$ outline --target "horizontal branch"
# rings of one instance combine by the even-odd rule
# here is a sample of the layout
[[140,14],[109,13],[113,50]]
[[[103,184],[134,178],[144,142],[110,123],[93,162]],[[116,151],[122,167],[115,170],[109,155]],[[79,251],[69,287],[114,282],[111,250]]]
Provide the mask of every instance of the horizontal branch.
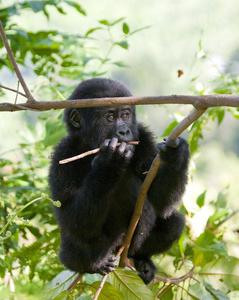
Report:
[[239,96],[231,95],[219,94],[214,95],[193,96],[185,95],[154,96],[146,97],[126,97],[91,99],[66,100],[64,101],[36,101],[28,103],[15,104],[7,103],[0,103],[0,111],[17,111],[26,110],[43,111],[61,109],[67,108],[90,107],[114,106],[127,105],[143,105],[166,104],[190,104],[194,106],[197,110],[203,110],[209,107],[222,106],[239,107]]

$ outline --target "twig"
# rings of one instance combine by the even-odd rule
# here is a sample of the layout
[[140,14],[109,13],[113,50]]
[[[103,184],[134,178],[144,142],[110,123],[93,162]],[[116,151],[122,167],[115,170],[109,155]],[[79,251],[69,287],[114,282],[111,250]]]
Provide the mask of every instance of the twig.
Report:
[[[121,256],[120,262],[119,266],[123,267],[125,266],[131,241],[142,212],[144,202],[148,191],[153,181],[157,174],[159,168],[161,164],[161,160],[158,154],[154,160],[148,172],[139,192],[138,196],[133,215],[130,222],[124,242],[125,248]],[[195,121],[203,114],[205,110],[199,110],[195,109],[184,119],[178,124],[170,134],[168,138],[174,140],[188,127]]]
[[183,290],[184,291],[190,296],[194,299],[202,300],[200,299],[202,298],[198,298],[197,296],[194,295],[196,294],[192,294],[189,290],[186,289],[182,286],[178,284],[174,284]]
[[118,259],[123,251],[125,247],[123,244],[118,251],[118,252],[115,257],[117,258],[115,259]]
[[164,284],[158,291],[155,295],[154,299],[157,300],[157,299],[161,299],[161,297],[168,293],[168,291],[172,288],[172,284],[166,285],[164,282]]
[[[59,161],[59,164],[65,164],[82,158],[86,157],[86,156],[98,153],[100,150],[100,148],[96,148],[96,149],[91,150],[75,156]],[[139,143],[139,141],[133,141],[131,142],[127,142],[127,144],[134,145],[138,145]],[[122,143],[117,143],[116,147],[117,146],[118,146]]]
[[[19,91],[5,86],[4,85],[0,85],[0,88],[2,88],[16,93],[22,96],[27,98],[27,96]],[[18,82],[19,84],[19,81]],[[16,103],[15,104],[16,106]]]
[[179,283],[184,281],[193,276],[194,272],[193,272],[195,267],[193,267],[190,271],[183,276],[179,278],[161,277],[163,276],[155,275],[155,279],[161,282],[168,283],[176,285],[179,284]]
[[35,101],[27,86],[19,69],[12,52],[11,48],[9,44],[3,28],[1,21],[0,22],[0,33],[2,37],[3,42],[13,67],[16,74],[24,90],[28,100],[27,99],[27,103],[29,103]]
[[17,86],[17,91],[15,100],[14,104],[16,105],[18,96],[19,94],[19,81],[18,79]]
[[69,291],[69,295],[71,293],[77,283],[80,281],[84,274],[78,274],[77,276],[67,289]]
[[107,280],[108,274],[107,274],[105,275],[104,275],[98,288],[95,294],[94,295],[93,300],[97,300],[100,293],[103,288],[104,285],[106,280]]
[[[105,282],[107,278],[108,274],[107,274],[105,275],[104,275],[98,288],[94,296],[93,300],[97,300],[100,293],[103,288]],[[124,245],[122,246],[121,246],[119,250],[118,251],[118,252],[115,257],[117,259],[119,258],[124,249]]]

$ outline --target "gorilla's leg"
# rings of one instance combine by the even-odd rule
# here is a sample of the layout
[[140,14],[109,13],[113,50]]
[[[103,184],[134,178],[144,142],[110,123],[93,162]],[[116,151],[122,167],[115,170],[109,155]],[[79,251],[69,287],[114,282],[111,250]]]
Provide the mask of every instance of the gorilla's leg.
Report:
[[81,241],[76,242],[76,240],[69,236],[64,234],[62,238],[60,257],[61,262],[68,268],[73,271],[81,273],[99,273],[103,276],[109,272],[113,271],[116,266],[115,262],[115,258],[110,256],[112,250],[110,245],[107,239],[102,236],[97,240],[93,239],[91,243],[85,243]]
[[179,239],[183,230],[185,223],[183,214],[182,216],[178,211],[174,211],[168,218],[164,219],[157,217],[155,225],[152,230],[150,234],[145,241],[139,251],[136,252],[132,257],[134,261],[136,269],[139,271],[139,275],[143,280],[147,284],[153,279],[155,274],[158,271],[150,258],[152,255],[162,253],[169,249],[175,241]]

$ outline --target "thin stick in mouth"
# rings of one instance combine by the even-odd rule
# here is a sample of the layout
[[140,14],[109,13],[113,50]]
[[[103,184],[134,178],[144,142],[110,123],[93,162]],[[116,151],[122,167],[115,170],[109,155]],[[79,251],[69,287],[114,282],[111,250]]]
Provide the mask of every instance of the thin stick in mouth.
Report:
[[[98,153],[100,150],[100,148],[96,148],[96,149],[91,150],[75,156],[68,158],[59,161],[59,164],[65,164],[82,158],[86,157],[86,156]],[[138,145],[139,143],[139,141],[130,141],[132,142],[127,142],[127,144],[134,145]],[[117,146],[118,146],[122,143],[117,143],[116,147]]]

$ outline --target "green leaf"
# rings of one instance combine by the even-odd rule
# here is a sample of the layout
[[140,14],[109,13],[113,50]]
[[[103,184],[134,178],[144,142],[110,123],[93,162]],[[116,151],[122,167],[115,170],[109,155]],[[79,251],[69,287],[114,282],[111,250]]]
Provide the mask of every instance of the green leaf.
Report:
[[183,233],[178,241],[178,243],[181,256],[184,252],[185,251],[183,241],[184,243],[185,237],[185,232],[183,232]]
[[62,291],[61,293],[56,296],[53,300],[67,300],[68,294],[69,296],[69,291]]
[[40,232],[38,227],[34,227],[34,226],[27,225],[26,227],[36,238],[40,238],[42,236]]
[[224,221],[225,218],[227,218],[230,212],[229,212],[228,208],[220,208],[216,210],[216,211],[213,215],[208,218],[207,223],[206,225],[207,229],[213,230],[219,227],[222,221]]
[[129,46],[127,41],[121,41],[123,42],[119,42],[115,44],[118,45],[123,48],[126,49],[128,49]]
[[219,108],[218,107],[217,112],[218,125],[220,125],[224,118],[225,114],[225,110],[223,108]]
[[122,292],[123,296],[122,300],[129,300],[127,299],[134,300],[138,300],[140,299],[145,300],[145,299],[149,300],[153,300],[154,296],[151,290],[149,290],[147,286],[143,283],[142,279],[133,272],[131,271],[120,268],[115,268],[117,269],[109,274],[111,283],[114,287]]
[[0,161],[0,168],[2,168],[7,165],[12,165],[13,163],[13,162],[7,159],[5,159],[1,158]]
[[130,30],[128,25],[126,25],[128,24],[124,22],[123,25],[122,29],[125,35],[126,34],[127,35],[128,34]]
[[122,18],[120,18],[115,21],[111,23],[110,22],[110,26],[113,26],[125,19],[123,16]]
[[211,231],[206,230],[206,231],[199,236],[195,242],[194,254],[193,261],[196,267],[197,266],[203,266],[219,256],[227,256],[227,251],[224,245],[223,241],[218,241],[215,236]]
[[237,108],[228,108],[228,110],[231,114],[232,112],[233,117],[237,119],[239,119],[239,109]]
[[234,257],[230,257],[226,258],[220,258],[209,263],[204,266],[198,274],[199,274],[201,279],[211,285],[214,289],[224,291],[238,291],[239,285],[239,259]]
[[201,208],[204,204],[206,192],[206,190],[201,194],[199,195],[196,201],[197,205]]
[[139,28],[135,30],[130,32],[130,35],[132,35],[138,32],[146,29],[151,28],[151,26],[144,26],[146,27]]
[[160,291],[160,300],[170,300],[174,299],[174,294],[172,290],[173,289],[173,285],[169,286],[166,286],[162,291],[161,293]]
[[[41,294],[41,299],[47,300],[51,300],[56,298],[59,295],[66,295],[66,293],[62,293],[66,291],[69,293],[67,290],[67,289],[70,285],[75,279],[78,275],[77,273],[70,271],[64,271],[59,274],[51,281],[46,284]],[[63,298],[61,299],[65,299],[67,298]]]
[[99,23],[109,27],[113,26],[125,19],[123,16],[122,18],[118,19],[117,20],[113,22],[109,22],[108,20],[104,19],[99,21]]
[[30,7],[33,11],[35,13],[39,12],[43,10],[47,3],[46,2],[48,1],[27,1],[27,4],[26,2],[24,3],[26,8],[26,5]]
[[129,66],[125,64],[126,63],[119,61],[115,61],[117,62],[113,62],[111,63],[119,67],[126,67],[124,68],[128,67],[129,67]]
[[196,299],[203,300],[214,300],[214,297],[206,290],[205,286],[201,283],[197,283],[193,285],[192,284],[189,288],[189,291],[192,295],[196,297]]
[[103,19],[105,20],[100,20],[99,23],[107,26],[110,26],[110,22],[109,24],[108,20]]
[[202,40],[200,38],[199,43],[199,49],[200,51],[203,50],[202,45]]
[[63,8],[58,5],[56,8],[59,13],[66,15],[66,13],[63,9]]
[[228,185],[225,189],[220,192],[219,192],[216,203],[215,204],[216,208],[224,208],[226,207],[228,202],[227,199],[228,192],[229,188],[229,187]]
[[[109,300],[107,299],[114,300],[119,300],[123,299],[123,296],[120,290],[116,289],[113,285],[108,282],[105,282],[102,290],[101,291],[99,297],[98,295],[98,300]],[[98,288],[100,284],[100,281],[98,281],[91,284],[90,288],[93,293],[95,293]]]
[[81,5],[80,5],[75,1],[65,1],[67,4],[75,8],[77,11],[85,16],[87,15],[85,10],[83,9]]
[[162,135],[164,137],[169,136],[169,135],[174,128],[178,125],[178,123],[176,120],[172,122],[167,128]]
[[103,28],[101,27],[96,27],[94,28],[93,28],[87,31],[87,33],[85,35],[86,37],[92,33],[97,30],[101,30]]
[[215,299],[220,300],[229,300],[229,299],[228,295],[224,293],[221,291],[213,289],[211,285],[206,283],[204,283],[204,285],[206,288],[211,294],[212,295],[213,295]]
[[43,140],[43,144],[45,147],[46,148],[50,146],[53,146],[65,135],[66,131],[62,121],[62,114],[61,112],[59,113],[51,114],[51,118],[49,118],[49,115],[45,125],[46,135],[45,139]]

